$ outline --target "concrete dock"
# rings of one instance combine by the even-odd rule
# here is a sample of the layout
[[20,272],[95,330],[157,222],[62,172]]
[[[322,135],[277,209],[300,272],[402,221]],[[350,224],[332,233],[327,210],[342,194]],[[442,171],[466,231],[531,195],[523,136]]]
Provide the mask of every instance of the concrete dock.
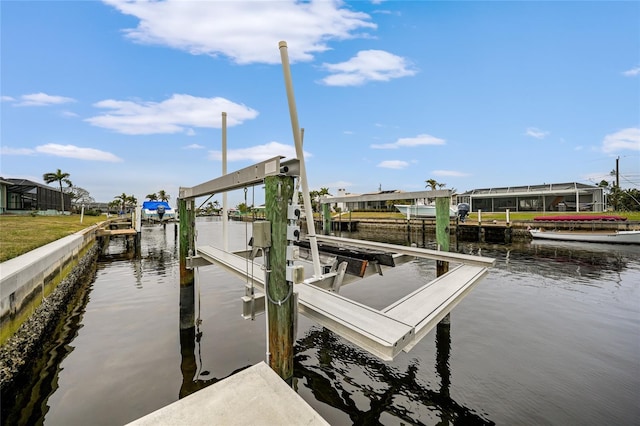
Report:
[[236,374],[145,416],[129,424],[137,426],[166,425],[176,426],[183,425],[245,425],[249,426],[262,425],[266,426],[301,425],[330,425],[317,413],[265,363],[261,362]]

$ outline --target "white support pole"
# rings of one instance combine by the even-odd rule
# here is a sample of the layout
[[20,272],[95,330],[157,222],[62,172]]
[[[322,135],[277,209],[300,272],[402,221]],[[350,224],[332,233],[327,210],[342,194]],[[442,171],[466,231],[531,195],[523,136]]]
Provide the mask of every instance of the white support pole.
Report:
[[307,226],[308,235],[312,256],[315,277],[321,277],[321,272],[318,247],[316,238],[312,204],[310,198],[301,136],[296,107],[287,49],[287,43],[280,40],[279,44],[286,88],[291,120],[292,128],[296,151],[297,159],[299,160],[300,174]]
[[141,232],[141,226],[142,220],[141,216],[142,206],[140,203],[137,203],[135,210],[135,217],[134,228],[138,234],[139,233]]
[[[222,111],[222,176],[226,176],[227,172],[227,113]],[[223,248],[225,252],[228,252],[228,217],[227,194],[226,190],[223,194],[223,207],[222,212],[223,234]]]

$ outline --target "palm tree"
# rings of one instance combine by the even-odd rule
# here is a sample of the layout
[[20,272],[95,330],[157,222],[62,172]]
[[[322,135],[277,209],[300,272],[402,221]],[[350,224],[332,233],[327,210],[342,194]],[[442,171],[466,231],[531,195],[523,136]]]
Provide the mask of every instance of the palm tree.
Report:
[[153,193],[151,194],[149,194],[145,197],[150,201],[157,201],[158,199],[158,198],[157,194]]
[[117,213],[119,210],[119,208],[121,203],[119,199],[116,199],[108,203],[109,211],[115,210]]
[[126,197],[126,202],[127,206],[131,207],[135,207],[137,204],[137,199],[135,196],[131,195]]
[[158,199],[159,197],[160,201],[169,201],[170,197],[166,192],[165,190],[161,190],[157,193],[158,195]]
[[69,173],[64,173],[59,169],[54,173],[45,173],[43,176],[43,180],[48,184],[54,182],[59,182],[60,191],[61,195],[61,211],[64,212],[64,194],[62,190],[62,182],[66,183],[69,187],[72,186],[72,182],[68,179],[70,175]]
[[113,197],[115,198],[115,200],[119,201],[119,205],[121,206],[121,211],[124,212],[126,205],[127,200],[128,198],[127,194],[123,192],[120,196]]
[[436,188],[440,188],[440,189],[446,186],[446,184],[437,182],[435,179],[429,179],[425,181],[427,185],[425,186],[432,190],[436,190]]

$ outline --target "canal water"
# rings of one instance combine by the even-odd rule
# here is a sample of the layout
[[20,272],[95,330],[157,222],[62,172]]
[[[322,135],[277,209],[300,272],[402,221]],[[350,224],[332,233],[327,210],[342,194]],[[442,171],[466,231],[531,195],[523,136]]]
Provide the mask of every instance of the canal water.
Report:
[[[296,347],[294,389],[331,424],[473,424],[628,425],[640,423],[640,247],[538,242],[506,245],[459,243],[458,252],[496,258],[497,262],[485,279],[451,312],[450,324],[437,327],[408,353],[401,353],[393,362],[382,361],[301,316]],[[265,359],[265,319],[243,320],[240,300],[244,282],[215,266],[201,267],[196,276],[197,328],[182,333],[179,328],[179,277],[177,244],[174,224],[143,226],[141,258],[129,258],[120,242],[112,241],[107,255],[101,258],[85,304],[77,308],[33,383],[21,392],[20,407],[3,407],[3,424],[88,425],[118,425],[127,423]],[[435,277],[435,261],[415,260],[384,274],[341,288],[341,294],[376,308],[384,307]],[[221,245],[221,223],[214,218],[198,218],[198,244]],[[244,249],[251,234],[250,224],[230,222],[230,250]],[[405,244],[414,236],[351,233],[342,236]]]

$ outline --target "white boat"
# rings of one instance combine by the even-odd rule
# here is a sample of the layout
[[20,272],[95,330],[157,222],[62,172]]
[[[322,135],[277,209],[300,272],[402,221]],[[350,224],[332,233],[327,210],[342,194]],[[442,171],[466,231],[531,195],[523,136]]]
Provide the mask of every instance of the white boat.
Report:
[[541,239],[561,241],[594,242],[592,243],[626,244],[640,244],[640,230],[630,231],[616,231],[612,232],[600,231],[562,231],[550,230],[530,229],[529,232],[534,239]]
[[[394,205],[394,207],[409,219],[412,218],[416,218],[427,217],[432,218],[436,217],[436,208],[435,204],[414,204],[412,205]],[[457,217],[457,208],[452,206],[451,205],[449,217]]]
[[142,207],[142,219],[150,221],[164,221],[176,218],[176,213],[167,202],[163,201],[144,201]]

